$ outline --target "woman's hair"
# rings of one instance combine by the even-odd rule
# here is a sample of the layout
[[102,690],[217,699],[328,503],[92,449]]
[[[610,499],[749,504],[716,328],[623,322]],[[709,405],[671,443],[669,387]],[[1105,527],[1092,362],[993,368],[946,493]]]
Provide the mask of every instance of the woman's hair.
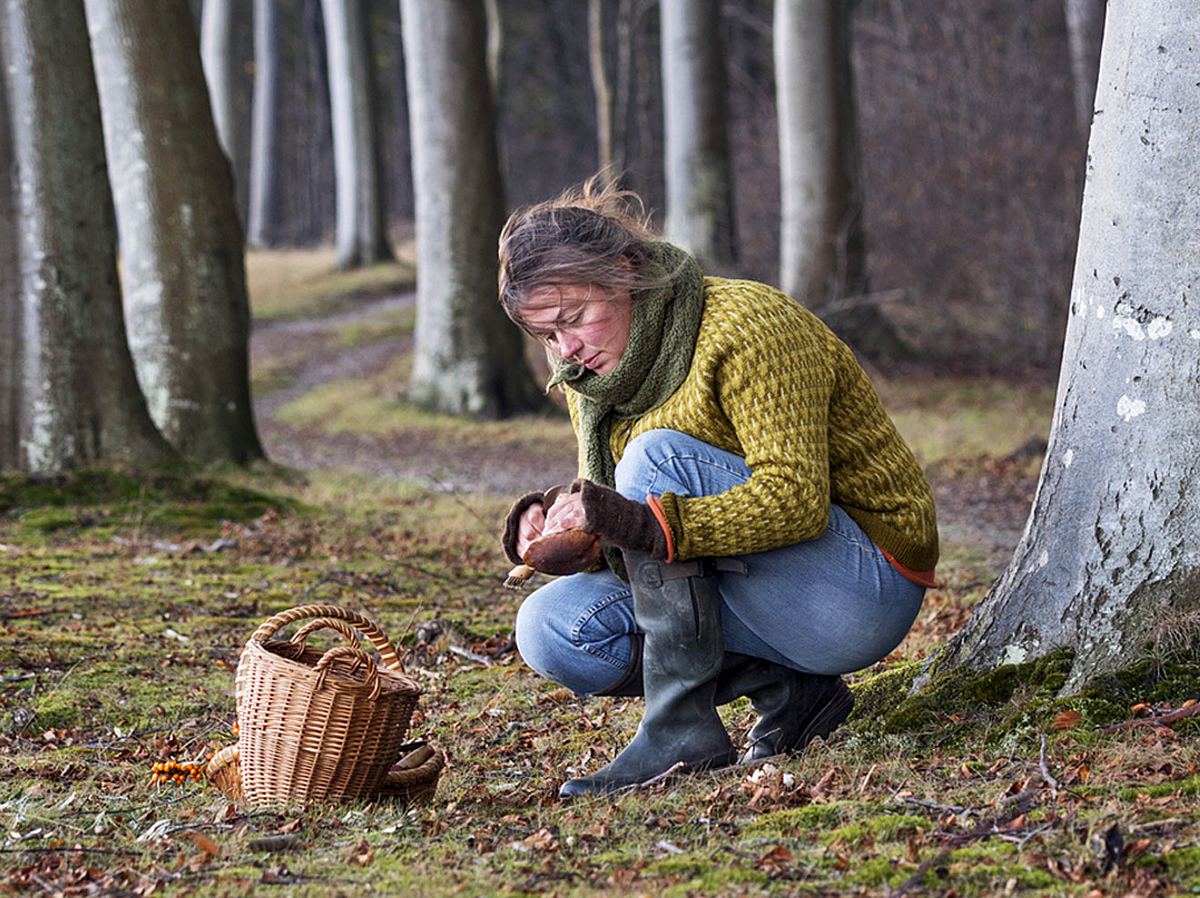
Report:
[[569,188],[557,198],[517,210],[509,218],[499,237],[499,297],[506,314],[519,325],[523,324],[519,305],[532,290],[549,285],[595,285],[607,291],[637,291],[669,284],[673,272],[648,271],[645,262],[650,253],[650,246],[658,239],[651,229],[643,202],[635,193],[617,188],[599,173],[577,187]]

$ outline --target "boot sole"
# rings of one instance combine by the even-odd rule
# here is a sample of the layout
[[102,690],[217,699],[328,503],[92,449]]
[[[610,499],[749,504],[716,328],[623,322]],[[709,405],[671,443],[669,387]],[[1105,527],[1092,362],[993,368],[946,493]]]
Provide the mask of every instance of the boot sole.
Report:
[[665,782],[682,776],[720,769],[734,764],[737,760],[737,753],[731,749],[729,753],[698,761],[685,763],[677,769],[669,767],[659,774],[643,782],[622,783],[582,777],[563,783],[558,794],[559,800],[564,801],[596,795],[609,794],[633,790],[652,783]]

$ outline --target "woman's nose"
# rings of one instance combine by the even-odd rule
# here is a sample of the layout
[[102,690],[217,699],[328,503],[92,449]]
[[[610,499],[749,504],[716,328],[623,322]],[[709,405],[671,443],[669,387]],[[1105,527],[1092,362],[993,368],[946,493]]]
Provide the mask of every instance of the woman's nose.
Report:
[[558,355],[562,358],[567,359],[571,358],[582,348],[583,344],[581,340],[568,332],[558,331],[555,335]]

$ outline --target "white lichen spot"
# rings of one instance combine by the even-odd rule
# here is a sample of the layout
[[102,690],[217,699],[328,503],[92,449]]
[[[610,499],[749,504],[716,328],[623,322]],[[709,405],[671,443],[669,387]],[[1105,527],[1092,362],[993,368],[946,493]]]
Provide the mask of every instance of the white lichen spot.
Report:
[[1000,660],[1000,665],[1009,664],[1021,664],[1027,659],[1027,651],[1023,646],[1011,644],[1006,646]]
[[1146,406],[1145,402],[1139,399],[1132,399],[1126,395],[1122,395],[1117,404],[1117,414],[1124,419],[1127,423],[1146,412]]
[[1103,319],[1105,315],[1105,310],[1103,306],[1097,305],[1096,310],[1096,315],[1097,319]]
[[1065,468],[1069,468],[1073,462],[1074,457],[1074,453],[1073,449],[1068,448],[1063,455],[1063,465]]
[[1124,331],[1126,335],[1135,341],[1141,341],[1145,339],[1145,333],[1141,324],[1131,317],[1119,314],[1113,319],[1113,329],[1116,331]]
[[1200,341],[1200,329],[1192,329],[1189,333],[1189,335],[1193,340]]
[[233,401],[228,401],[226,407],[228,412],[235,412],[237,408],[237,404]]
[[1168,336],[1173,331],[1173,325],[1171,321],[1164,317],[1157,317],[1151,321],[1147,328],[1147,334],[1150,339],[1155,340]]
[[1049,555],[1048,550],[1043,549],[1037,560],[1037,567],[1040,569],[1045,567],[1049,562]]

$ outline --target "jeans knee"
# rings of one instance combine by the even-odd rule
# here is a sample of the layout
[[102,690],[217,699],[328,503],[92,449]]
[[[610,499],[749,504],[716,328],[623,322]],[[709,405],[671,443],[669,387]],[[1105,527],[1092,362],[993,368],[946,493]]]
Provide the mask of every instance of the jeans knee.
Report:
[[[514,636],[518,651],[526,664],[541,676],[553,679],[552,671],[556,666],[553,662],[555,655],[563,651],[563,643],[569,643],[569,637],[555,626],[552,613],[554,606],[536,591],[527,597],[518,610],[515,626]],[[559,644],[556,651],[555,643]]]
[[642,502],[649,487],[658,479],[663,462],[679,450],[681,443],[694,439],[678,431],[667,429],[655,429],[643,433],[632,439],[627,445],[622,456],[615,469],[615,489],[625,496]]

